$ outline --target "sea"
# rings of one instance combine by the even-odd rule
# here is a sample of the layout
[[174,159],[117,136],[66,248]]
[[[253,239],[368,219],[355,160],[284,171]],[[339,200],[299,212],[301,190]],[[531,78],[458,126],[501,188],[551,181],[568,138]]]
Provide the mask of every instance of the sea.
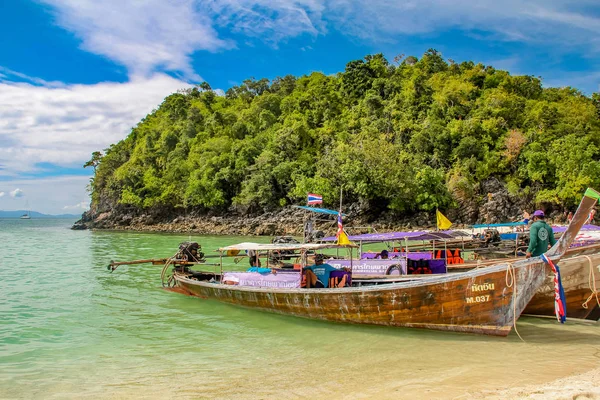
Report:
[[[244,241],[268,242],[271,238],[69,230],[73,220],[0,219],[0,399],[315,399],[455,399],[485,398],[500,389],[541,384],[566,376],[585,372],[600,365],[600,324],[568,320],[563,326],[553,319],[521,318],[516,325],[523,341],[513,332],[506,338],[386,327],[338,324],[270,314],[185,296],[162,289],[159,267],[148,264],[123,266],[111,273],[106,266],[112,261],[170,257],[183,241],[197,241],[206,253],[213,253],[218,247]],[[227,268],[241,270],[247,265],[231,261]]]

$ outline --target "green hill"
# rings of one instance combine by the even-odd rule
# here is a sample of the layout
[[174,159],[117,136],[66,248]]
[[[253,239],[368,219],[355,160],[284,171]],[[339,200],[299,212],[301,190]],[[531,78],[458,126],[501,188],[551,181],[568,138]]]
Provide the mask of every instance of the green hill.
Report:
[[92,213],[98,213],[118,206],[139,209],[190,209],[217,214],[230,210],[257,213],[304,202],[307,191],[322,194],[326,205],[335,206],[343,187],[345,204],[358,204],[360,208],[404,217],[418,211],[457,208],[466,203],[481,201],[487,194],[481,184],[492,179],[500,181],[511,196],[555,208],[575,206],[586,186],[600,187],[600,95],[587,96],[572,88],[543,88],[541,79],[531,76],[512,76],[507,72],[471,62],[456,63],[442,58],[436,50],[429,50],[419,59],[411,56],[390,64],[380,53],[347,63],[344,72],[328,76],[318,72],[302,77],[285,76],[272,81],[249,79],[219,97],[207,83],[170,95],[158,108],[144,118],[124,140],[95,155],[86,165],[97,167],[92,186]]

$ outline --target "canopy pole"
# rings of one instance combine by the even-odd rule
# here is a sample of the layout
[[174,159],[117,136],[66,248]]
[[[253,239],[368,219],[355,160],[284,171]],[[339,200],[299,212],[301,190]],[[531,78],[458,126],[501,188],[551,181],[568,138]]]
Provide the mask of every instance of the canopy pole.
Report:
[[220,283],[222,283],[223,279],[223,253],[224,252],[220,251],[220,263],[219,261],[220,267]]
[[405,253],[404,251],[405,257],[405,271],[407,275],[408,273],[408,239],[409,238],[405,237]]

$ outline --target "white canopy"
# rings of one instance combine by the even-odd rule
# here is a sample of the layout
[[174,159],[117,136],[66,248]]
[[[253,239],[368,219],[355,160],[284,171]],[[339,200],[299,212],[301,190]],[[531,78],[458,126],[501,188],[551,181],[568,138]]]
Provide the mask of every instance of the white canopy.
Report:
[[252,250],[257,251],[269,251],[292,250],[317,250],[331,248],[341,248],[358,247],[355,245],[339,245],[332,243],[323,243],[319,244],[313,243],[293,243],[273,244],[269,244],[246,242],[241,243],[224,247],[217,249],[221,252],[234,251],[248,251]]

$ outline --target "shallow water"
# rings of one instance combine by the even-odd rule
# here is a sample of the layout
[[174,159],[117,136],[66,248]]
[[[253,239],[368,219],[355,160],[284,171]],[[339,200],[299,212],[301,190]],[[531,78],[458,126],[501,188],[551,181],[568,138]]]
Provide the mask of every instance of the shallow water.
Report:
[[[343,325],[269,314],[184,296],[162,290],[159,265],[122,266],[111,274],[106,268],[109,261],[171,256],[188,235],[71,231],[69,220],[27,220],[1,219],[0,224],[0,399],[58,398],[374,398],[465,398],[486,390],[546,382],[567,375],[583,372],[600,364],[600,325],[570,322],[562,326],[551,319],[521,318],[517,324],[524,343],[514,333],[504,338],[382,327]],[[207,253],[223,245],[249,240],[267,242],[269,238],[194,236]],[[244,262],[231,268],[244,269]]]

